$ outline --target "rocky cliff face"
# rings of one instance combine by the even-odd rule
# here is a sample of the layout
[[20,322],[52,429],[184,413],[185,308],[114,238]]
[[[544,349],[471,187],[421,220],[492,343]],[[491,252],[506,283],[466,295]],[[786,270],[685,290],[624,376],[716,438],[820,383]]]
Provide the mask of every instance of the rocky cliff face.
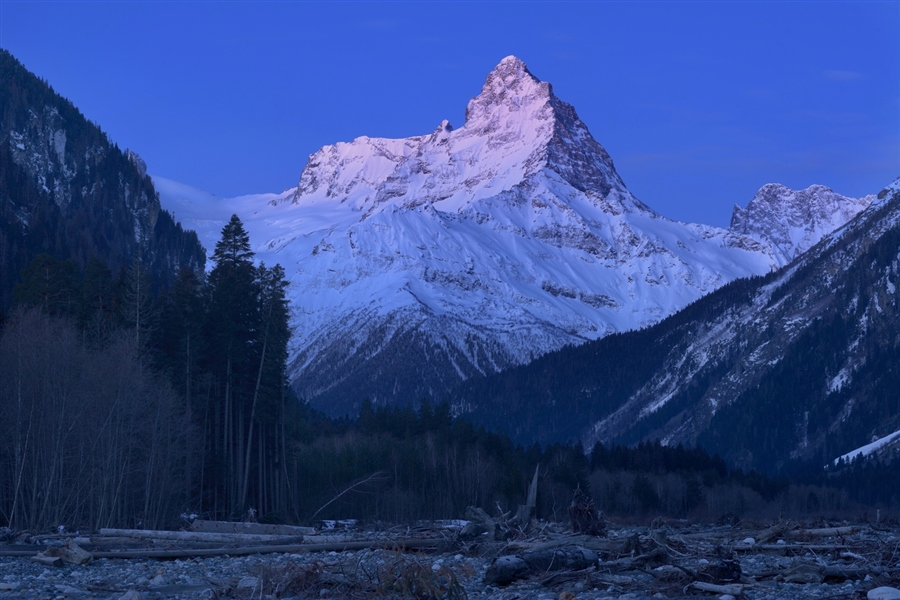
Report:
[[153,185],[137,155],[122,153],[95,124],[88,122],[73,105],[28,71],[7,52],[0,50],[0,264],[0,311],[10,306],[12,288],[21,269],[38,253],[49,253],[60,259],[71,258],[82,267],[91,256],[101,259],[115,270],[127,265],[135,257],[142,256],[159,284],[171,277],[176,266],[202,267],[204,260],[203,251],[195,235],[186,233],[161,208]]

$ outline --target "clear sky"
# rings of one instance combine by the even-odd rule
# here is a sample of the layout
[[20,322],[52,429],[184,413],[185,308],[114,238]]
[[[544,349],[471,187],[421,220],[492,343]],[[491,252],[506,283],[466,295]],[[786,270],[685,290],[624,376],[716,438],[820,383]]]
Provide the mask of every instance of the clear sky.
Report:
[[151,172],[225,196],[280,191],[296,184],[308,156],[321,146],[362,136],[401,137],[430,133],[443,118],[462,126],[466,102],[478,93],[487,73],[505,56],[515,54],[562,99],[573,105],[596,139],[608,150],[630,191],[668,218],[726,226],[734,203],[745,205],[761,185],[774,181],[799,189],[819,182],[851,197],[874,193],[900,175],[900,2],[414,2],[26,1],[0,0],[0,44],[103,128],[118,145],[140,153]]

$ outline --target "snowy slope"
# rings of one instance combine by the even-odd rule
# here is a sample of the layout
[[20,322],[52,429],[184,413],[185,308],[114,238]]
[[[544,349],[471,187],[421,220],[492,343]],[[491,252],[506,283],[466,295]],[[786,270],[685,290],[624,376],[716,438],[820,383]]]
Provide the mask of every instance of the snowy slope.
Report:
[[889,461],[900,449],[900,409],[897,392],[900,385],[900,180],[879,193],[869,207],[789,264],[764,276],[734,281],[652,327],[556,351],[526,365],[488,377],[469,380],[453,391],[454,407],[488,429],[505,431],[521,444],[547,444],[580,438],[587,449],[597,442],[612,445],[658,440],[667,445],[702,446],[733,464],[770,472],[808,462],[818,466],[863,454]]
[[455,130],[444,120],[431,134],[403,139],[362,138],[325,147],[311,155],[296,187],[284,192],[223,200],[156,176],[162,204],[189,228],[196,228],[208,250],[214,245],[221,227],[233,211],[245,222],[260,261],[284,265],[291,282],[296,336],[289,376],[300,395],[335,415],[353,411],[364,396],[377,401],[413,401],[448,390],[463,379],[528,361],[550,350],[654,323],[734,278],[765,273],[787,260],[768,241],[710,226],[674,222],[653,212],[627,190],[606,151],[596,142],[571,106],[556,98],[550,85],[535,78],[518,58],[508,56],[488,75],[481,93],[468,103],[464,125]]

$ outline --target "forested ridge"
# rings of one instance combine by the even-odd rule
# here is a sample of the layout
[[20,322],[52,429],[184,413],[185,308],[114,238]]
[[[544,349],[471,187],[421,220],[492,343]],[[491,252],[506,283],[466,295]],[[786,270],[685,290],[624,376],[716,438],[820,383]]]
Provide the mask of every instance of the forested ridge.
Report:
[[135,154],[121,151],[96,124],[88,120],[74,105],[29,71],[5,50],[0,49],[0,266],[0,313],[6,312],[13,302],[12,291],[20,273],[39,253],[72,260],[76,268],[84,270],[91,258],[102,257],[102,262],[116,272],[128,267],[134,257],[140,257],[156,285],[171,285],[174,274],[179,267],[202,268],[206,257],[195,233],[184,231],[169,213],[160,208],[157,194],[141,160]]
[[447,397],[454,405],[488,428],[506,431],[518,442],[601,439],[607,443],[631,445],[660,438],[699,445],[726,458],[731,464],[773,473],[791,473],[817,462],[819,469],[840,455],[900,429],[900,405],[896,391],[900,385],[900,293],[900,194],[888,187],[879,196],[880,202],[863,212],[832,239],[827,239],[787,267],[762,277],[735,280],[655,325],[639,331],[621,333],[544,355],[532,362],[492,375],[468,380]]

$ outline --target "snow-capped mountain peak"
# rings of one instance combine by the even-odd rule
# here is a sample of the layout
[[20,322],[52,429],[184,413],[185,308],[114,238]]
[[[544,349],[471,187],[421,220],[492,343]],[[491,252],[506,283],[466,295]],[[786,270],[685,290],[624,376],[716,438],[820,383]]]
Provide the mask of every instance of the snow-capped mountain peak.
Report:
[[349,143],[340,143],[324,147],[310,157],[291,202],[313,204],[329,201],[348,203],[368,216],[389,206],[407,207],[432,204],[443,210],[463,210],[474,202],[510,190],[548,168],[567,184],[597,198],[605,198],[615,191],[614,198],[608,199],[624,210],[647,209],[628,194],[607,152],[591,135],[572,107],[554,96],[550,85],[535,78],[517,57],[506,57],[487,77],[481,93],[468,102],[465,125],[454,130],[445,119],[432,134],[396,140],[361,137]]
[[803,190],[792,190],[781,184],[771,183],[763,186],[745,208],[736,205],[733,211],[730,228],[734,232],[750,236],[770,244],[782,264],[789,262],[810,248],[824,236],[849,221],[873,202],[876,196],[870,195],[859,199],[845,197],[822,185],[813,185]]
[[[481,92],[467,103],[465,123],[470,130],[481,135],[501,134],[514,135],[534,121],[545,121],[552,118],[552,109],[549,105],[552,94],[550,85],[537,79],[528,71],[524,62],[514,56],[507,56],[487,76]],[[550,133],[545,130],[540,133]]]
[[[297,187],[285,192],[213,203],[173,182],[158,180],[161,197],[191,227],[212,232],[215,213],[224,221],[235,211],[244,221],[259,258],[267,264],[281,263],[292,282],[296,347],[292,353],[290,375],[298,394],[335,414],[353,411],[364,396],[376,401],[412,401],[444,393],[464,379],[528,361],[550,350],[653,323],[735,278],[764,273],[780,264],[769,244],[727,229],[669,221],[646,207],[626,189],[609,156],[570,106],[555,96],[550,85],[535,78],[517,57],[507,57],[488,75],[480,93],[468,103],[466,122],[455,130],[445,119],[429,134],[401,139],[361,138],[325,146],[310,156]],[[200,234],[209,248],[216,238]]]

